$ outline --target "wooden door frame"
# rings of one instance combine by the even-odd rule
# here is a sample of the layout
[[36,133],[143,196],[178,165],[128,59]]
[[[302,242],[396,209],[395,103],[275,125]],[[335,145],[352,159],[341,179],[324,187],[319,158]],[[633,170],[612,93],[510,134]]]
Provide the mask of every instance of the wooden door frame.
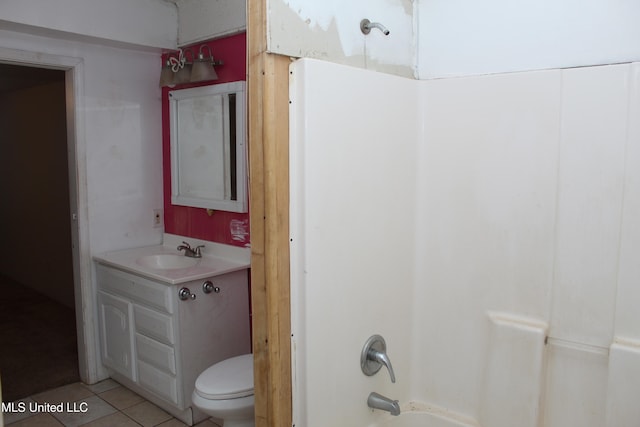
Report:
[[291,325],[290,310],[289,195],[289,70],[290,58],[267,52],[266,34],[267,0],[247,0],[248,114],[249,178],[250,219],[251,223],[251,272],[252,340],[254,359],[255,412],[256,427],[284,427],[292,425]]

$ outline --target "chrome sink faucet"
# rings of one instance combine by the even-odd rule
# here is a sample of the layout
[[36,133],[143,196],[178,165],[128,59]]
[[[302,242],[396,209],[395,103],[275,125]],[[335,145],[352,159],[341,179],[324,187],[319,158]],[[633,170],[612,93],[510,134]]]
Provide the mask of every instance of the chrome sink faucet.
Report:
[[401,412],[398,400],[393,400],[386,397],[375,392],[371,392],[367,400],[367,405],[373,409],[377,409],[389,412],[391,415],[398,416]]
[[205,245],[200,245],[193,248],[186,242],[182,241],[183,244],[178,246],[177,249],[179,251],[183,251],[184,249],[184,255],[188,257],[196,258],[200,258],[202,257],[201,250],[204,246]]

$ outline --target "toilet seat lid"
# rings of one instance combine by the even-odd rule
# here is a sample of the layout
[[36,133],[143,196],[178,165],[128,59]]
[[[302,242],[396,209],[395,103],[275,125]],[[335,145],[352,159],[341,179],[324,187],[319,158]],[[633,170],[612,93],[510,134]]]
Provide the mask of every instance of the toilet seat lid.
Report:
[[254,391],[253,372],[253,354],[246,354],[221,361],[206,369],[197,379],[195,385],[195,391],[204,398],[213,400],[217,400],[239,398],[253,395]]

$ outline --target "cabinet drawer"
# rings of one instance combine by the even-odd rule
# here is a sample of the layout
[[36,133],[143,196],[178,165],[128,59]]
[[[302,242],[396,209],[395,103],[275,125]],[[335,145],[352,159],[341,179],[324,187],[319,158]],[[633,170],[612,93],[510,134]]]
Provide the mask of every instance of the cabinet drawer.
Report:
[[116,269],[97,264],[97,272],[98,282],[101,289],[106,289],[112,292],[158,308],[169,313],[173,313],[174,309],[171,296],[171,291],[172,287],[163,285]]
[[140,333],[164,343],[171,345],[175,343],[173,321],[171,317],[150,309],[138,305],[134,305],[134,322],[136,332]]
[[138,360],[148,363],[170,374],[176,374],[175,353],[173,348],[145,336],[138,333],[136,336],[136,344]]
[[160,397],[169,401],[175,404],[179,404],[177,380],[175,376],[166,373],[153,366],[141,361],[139,361],[138,379],[141,386],[152,392]]

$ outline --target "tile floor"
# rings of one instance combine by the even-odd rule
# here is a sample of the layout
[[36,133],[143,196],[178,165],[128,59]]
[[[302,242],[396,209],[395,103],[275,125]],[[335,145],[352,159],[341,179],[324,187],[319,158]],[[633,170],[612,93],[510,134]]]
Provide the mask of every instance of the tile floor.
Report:
[[[17,426],[34,427],[64,426],[69,427],[85,426],[90,427],[150,427],[154,426],[167,427],[178,427],[186,425],[155,405],[147,401],[142,397],[112,380],[109,379],[93,385],[87,385],[80,383],[71,384],[31,396],[25,399],[21,399],[24,403],[25,412],[4,412],[4,426],[19,427]],[[47,403],[51,405],[43,411],[30,412],[29,408],[35,408],[36,403]],[[199,427],[220,427],[209,419],[196,425]],[[59,403],[63,403],[63,412],[54,412]]]

